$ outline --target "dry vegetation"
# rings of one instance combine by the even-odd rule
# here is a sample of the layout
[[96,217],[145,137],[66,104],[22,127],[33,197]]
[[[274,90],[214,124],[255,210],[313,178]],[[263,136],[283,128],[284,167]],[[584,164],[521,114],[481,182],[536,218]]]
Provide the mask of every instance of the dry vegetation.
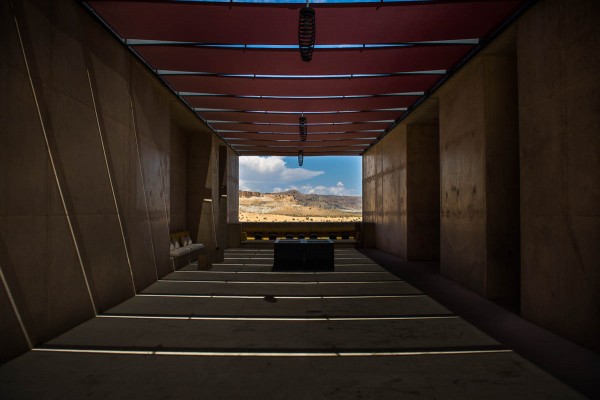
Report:
[[269,193],[247,192],[240,191],[239,216],[240,222],[358,222],[362,220],[362,198],[355,196],[338,196],[303,194],[297,191],[291,191],[280,193]]

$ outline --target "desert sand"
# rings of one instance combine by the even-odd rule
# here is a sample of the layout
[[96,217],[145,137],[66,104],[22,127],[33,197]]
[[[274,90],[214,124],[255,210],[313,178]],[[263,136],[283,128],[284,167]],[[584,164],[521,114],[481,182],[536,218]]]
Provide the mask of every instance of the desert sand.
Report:
[[359,208],[357,198],[350,198],[350,196],[308,196],[292,191],[283,193],[269,193],[241,192],[239,202],[239,222],[360,222],[362,218],[362,212]]

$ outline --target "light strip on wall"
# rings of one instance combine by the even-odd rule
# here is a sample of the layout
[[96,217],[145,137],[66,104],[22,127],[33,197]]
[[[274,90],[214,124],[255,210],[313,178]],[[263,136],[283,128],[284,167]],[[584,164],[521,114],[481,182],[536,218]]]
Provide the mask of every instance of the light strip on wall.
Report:
[[78,260],[83,277],[89,296],[91,306],[95,315],[99,314],[98,313],[93,297],[81,255],[74,231],[70,215],[66,203],[63,192],[62,187],[57,171],[49,141],[44,121],[42,116],[38,99],[34,84],[32,78],[28,59],[26,54],[20,29],[12,1],[10,1],[10,6],[14,16],[14,20],[27,73],[37,113],[47,150],[53,173],[65,215],[67,221]]
[[111,174],[105,145],[98,111],[90,73],[89,69],[86,69],[89,83],[91,96],[96,118],[99,135],[104,157],[108,177],[115,206],[115,208],[119,225],[125,253],[130,274],[133,292],[134,296],[137,293],[128,248],[126,241],[123,225],[117,200],[112,177]]
[[2,268],[0,265],[0,280],[1,280],[14,313],[24,337],[30,349],[34,347],[31,340],[28,332],[21,317],[20,313],[17,306],[2,270]]
[[[165,226],[167,235],[168,238],[170,235],[170,214],[167,205],[166,199],[166,195],[165,195],[168,191],[166,185],[166,175],[163,168],[162,161],[159,165],[159,172],[161,176],[161,180],[163,188],[163,196],[162,196],[165,213],[166,220],[167,222]],[[174,261],[170,263],[172,271],[176,270]]]

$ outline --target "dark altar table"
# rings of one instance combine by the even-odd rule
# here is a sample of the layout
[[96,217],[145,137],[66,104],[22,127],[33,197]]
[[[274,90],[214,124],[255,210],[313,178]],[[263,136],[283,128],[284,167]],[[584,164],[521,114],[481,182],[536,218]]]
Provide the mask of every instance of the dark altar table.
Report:
[[332,240],[302,239],[277,239],[274,245],[274,265],[273,270],[281,271],[290,270],[334,270],[334,244]]

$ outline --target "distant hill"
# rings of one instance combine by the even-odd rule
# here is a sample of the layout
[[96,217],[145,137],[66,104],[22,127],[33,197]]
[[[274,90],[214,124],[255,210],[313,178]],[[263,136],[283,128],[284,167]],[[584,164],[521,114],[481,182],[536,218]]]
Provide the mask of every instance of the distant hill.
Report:
[[239,191],[240,205],[240,221],[330,221],[360,221],[362,217],[362,196],[348,196],[304,194],[296,190],[291,190],[286,192],[272,193],[266,193],[243,191]]

